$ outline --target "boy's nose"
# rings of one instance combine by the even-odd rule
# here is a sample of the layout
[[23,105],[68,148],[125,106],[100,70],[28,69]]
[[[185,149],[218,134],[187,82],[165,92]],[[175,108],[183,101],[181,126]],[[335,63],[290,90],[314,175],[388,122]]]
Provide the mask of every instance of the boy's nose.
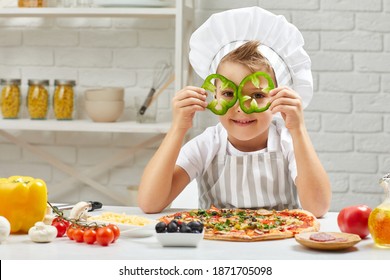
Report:
[[242,112],[242,109],[241,109],[239,100],[237,100],[237,101],[233,106],[232,108],[237,112]]

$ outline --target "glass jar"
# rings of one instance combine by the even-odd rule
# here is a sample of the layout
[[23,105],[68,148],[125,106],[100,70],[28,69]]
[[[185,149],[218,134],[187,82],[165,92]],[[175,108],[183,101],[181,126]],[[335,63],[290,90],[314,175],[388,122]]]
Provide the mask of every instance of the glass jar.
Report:
[[8,80],[1,80],[0,83],[3,87],[2,87],[0,100],[1,108],[2,115],[4,119],[14,119],[18,118],[20,110],[21,100],[21,94],[20,89],[21,79],[10,79]]
[[47,0],[18,0],[18,7],[25,7],[34,8],[47,7]]
[[76,84],[74,80],[55,80],[55,87],[53,99],[53,106],[55,118],[58,120],[70,120],[73,118],[74,100],[74,88],[75,84]]
[[28,80],[28,87],[29,85],[27,96],[27,106],[29,114],[31,119],[46,119],[48,110],[49,100],[49,94],[48,90],[49,84],[49,80]]
[[379,183],[385,190],[385,199],[382,204],[373,209],[369,216],[368,225],[370,233],[376,245],[383,248],[390,248],[390,173],[382,178]]

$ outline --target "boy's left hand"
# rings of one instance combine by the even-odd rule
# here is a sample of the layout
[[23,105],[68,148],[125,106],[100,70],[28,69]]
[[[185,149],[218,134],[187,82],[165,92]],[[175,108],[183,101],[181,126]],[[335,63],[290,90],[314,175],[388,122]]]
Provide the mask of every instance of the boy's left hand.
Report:
[[304,124],[303,111],[302,105],[301,98],[295,91],[287,87],[279,87],[270,91],[271,101],[270,99],[271,105],[269,109],[274,114],[280,112],[285,122],[286,127],[290,130],[298,129]]

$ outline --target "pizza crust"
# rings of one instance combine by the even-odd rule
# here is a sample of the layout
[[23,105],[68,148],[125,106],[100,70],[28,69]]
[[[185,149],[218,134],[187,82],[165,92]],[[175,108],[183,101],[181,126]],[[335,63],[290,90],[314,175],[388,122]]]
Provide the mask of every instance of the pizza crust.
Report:
[[320,224],[317,218],[310,212],[306,210],[300,209],[295,209],[287,211],[292,212],[302,213],[308,216],[313,218],[313,223],[310,227],[306,228],[298,229],[300,233],[303,232],[316,232],[320,230]]

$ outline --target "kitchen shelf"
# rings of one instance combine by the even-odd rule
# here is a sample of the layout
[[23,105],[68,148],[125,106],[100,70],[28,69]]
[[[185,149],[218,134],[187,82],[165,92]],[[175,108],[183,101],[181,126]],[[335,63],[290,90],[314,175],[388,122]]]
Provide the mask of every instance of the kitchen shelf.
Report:
[[62,121],[54,120],[41,120],[19,119],[5,119],[0,121],[0,126],[2,130],[12,130],[35,131],[63,131],[68,132],[72,131],[79,132],[101,132],[124,133],[160,133],[164,134],[168,132],[170,126],[170,122],[158,123],[138,123],[134,121],[113,122],[103,123],[93,122],[89,120],[66,120]]
[[187,82],[188,76],[190,71],[188,63],[184,63],[188,47],[187,36],[191,33],[193,25],[193,9],[194,5],[193,0],[175,0],[172,7],[99,7],[77,8],[64,8],[60,7],[56,8],[0,8],[0,18],[13,18],[17,17],[22,18],[47,18],[66,17],[70,18],[75,17],[86,17],[90,18],[109,17],[116,18],[120,17],[125,18],[131,17],[152,18],[171,18],[175,19],[175,84],[174,88],[176,92],[184,86]]
[[[89,120],[72,120],[68,121],[20,119],[10,120],[0,119],[0,136],[21,147],[33,153],[46,162],[70,176],[70,177],[55,186],[51,186],[51,196],[69,190],[69,185],[77,180],[82,182],[97,191],[125,205],[126,198],[92,178],[107,170],[127,161],[136,153],[146,148],[152,147],[161,142],[170,127],[170,123],[137,123],[133,121],[127,121],[111,123],[96,123]],[[188,82],[190,67],[187,58],[189,34],[193,31],[193,14],[194,0],[175,0],[172,7],[131,7],[111,8],[107,7],[77,8],[0,8],[0,19],[13,18],[70,18],[74,17],[97,18],[101,17],[122,18],[160,18],[175,19],[175,41],[174,50],[175,70],[174,90],[178,91]],[[149,134],[147,138],[133,147],[121,150],[93,166],[84,170],[77,170],[76,166],[65,163],[44,148],[30,143],[20,135],[14,135],[9,131],[26,131],[81,132],[137,133]]]
[[173,17],[177,14],[177,10],[175,7],[163,8],[129,8],[125,7],[121,8],[114,8],[103,7],[99,8],[0,8],[0,17],[129,17]]

